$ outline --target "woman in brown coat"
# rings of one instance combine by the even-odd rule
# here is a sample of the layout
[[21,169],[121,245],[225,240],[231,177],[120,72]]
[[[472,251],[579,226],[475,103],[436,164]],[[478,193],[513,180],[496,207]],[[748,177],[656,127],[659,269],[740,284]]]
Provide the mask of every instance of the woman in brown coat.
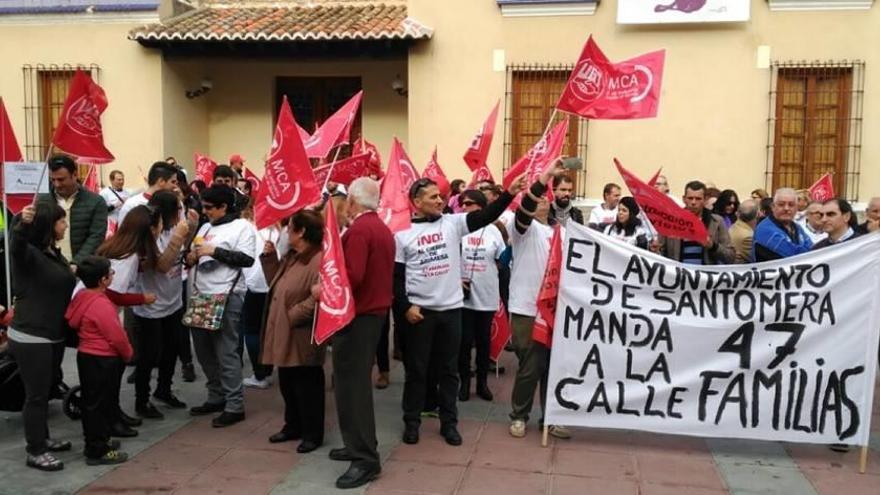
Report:
[[268,438],[273,443],[302,439],[296,451],[304,454],[322,446],[324,430],[325,378],[323,367],[326,349],[312,342],[312,328],[316,301],[311,294],[311,287],[318,282],[323,234],[323,220],[319,213],[302,210],[291,218],[288,228],[291,251],[280,260],[277,259],[274,246],[268,241],[260,260],[267,280],[271,280],[262,341],[262,363],[278,367],[279,386],[285,403],[285,424],[282,430]]

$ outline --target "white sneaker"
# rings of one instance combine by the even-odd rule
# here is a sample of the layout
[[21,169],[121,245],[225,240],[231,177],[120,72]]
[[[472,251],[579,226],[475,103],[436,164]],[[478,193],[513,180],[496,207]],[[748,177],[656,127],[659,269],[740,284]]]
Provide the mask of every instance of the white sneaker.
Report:
[[566,427],[557,425],[551,425],[548,429],[548,433],[552,436],[561,439],[570,439],[572,435],[570,431]]
[[517,438],[523,438],[526,434],[526,425],[525,421],[521,420],[513,420],[510,425],[509,430],[510,435]]
[[256,379],[253,375],[252,377],[245,378],[242,383],[246,387],[262,389],[267,389],[271,384],[267,379],[261,380]]

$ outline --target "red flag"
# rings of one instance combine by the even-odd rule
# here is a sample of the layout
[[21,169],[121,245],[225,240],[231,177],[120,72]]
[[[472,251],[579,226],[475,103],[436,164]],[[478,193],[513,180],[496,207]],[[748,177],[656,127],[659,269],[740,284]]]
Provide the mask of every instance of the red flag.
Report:
[[815,201],[819,201],[823,202],[835,198],[832,176],[831,173],[826,173],[809,188],[810,197]]
[[558,123],[534,145],[530,151],[516,162],[504,175],[502,182],[505,189],[509,188],[514,179],[523,174],[527,173],[527,184],[533,183],[561,154],[568,128],[568,120],[567,117]]
[[490,149],[494,133],[500,103],[499,99],[478,133],[474,137],[463,158],[470,170],[474,171],[485,165]]
[[244,168],[244,178],[250,183],[251,187],[251,196],[256,197],[257,194],[261,187],[262,182],[261,179],[248,168]]
[[297,130],[303,143],[307,142],[310,138],[311,136],[308,131],[307,131],[297,124]]
[[83,182],[83,187],[92,192],[97,193],[99,189],[99,185],[97,175],[97,170],[96,165],[92,164],[89,167],[85,180]]
[[489,356],[491,360],[497,363],[500,356],[511,335],[511,331],[508,316],[503,303],[501,303],[493,318],[490,333],[490,351]]
[[578,61],[556,106],[560,110],[593,119],[634,119],[655,117],[658,110],[665,54],[664,50],[644,54],[616,64],[609,61],[590,35],[585,45]]
[[651,178],[648,182],[647,185],[653,188],[654,188],[659,177],[661,175],[662,167],[657,170],[657,171]]
[[52,140],[54,146],[77,157],[77,162],[101,164],[113,161],[114,157],[106,148],[103,141],[103,134],[100,117],[108,105],[108,101],[102,88],[94,82],[86,72],[77,70],[74,76]]
[[370,155],[365,153],[357,155],[329,164],[322,165],[314,169],[314,172],[317,183],[324,184],[332,167],[332,175],[329,180],[347,186],[356,179],[370,174],[369,163]]
[[0,162],[19,162],[23,160],[21,152],[4,104],[2,98],[0,98]]
[[[7,162],[19,162],[23,160],[22,155],[4,104],[2,98],[0,98],[0,164],[4,164]],[[14,194],[7,197],[8,202],[7,207],[16,214],[22,210],[26,205],[31,203],[32,195],[28,194]],[[0,167],[0,193],[3,189],[3,169]]]
[[470,182],[467,187],[470,189],[474,189],[479,182],[490,182],[495,183],[494,178],[491,172],[487,166],[482,166],[473,171],[472,177]]
[[218,165],[218,164],[209,157],[196,152],[194,153],[195,171],[196,169],[195,180],[200,180],[207,185],[211,185],[213,181],[213,174]]
[[320,126],[304,143],[305,148],[309,158],[325,158],[334,147],[341,145],[348,144],[350,139],[350,131],[361,102],[363,91],[359,91]]
[[614,162],[634,198],[645,213],[656,231],[664,236],[684,239],[702,243],[708,238],[708,233],[701,219],[689,211],[679,206],[665,194],[646,184],[622,166],[615,157]]
[[379,208],[377,213],[393,233],[410,228],[411,223],[410,218],[410,206],[408,196],[408,186],[404,189],[403,163],[406,158],[405,152],[399,141],[395,138],[393,142],[388,168],[384,179],[381,184]]
[[296,123],[285,96],[283,99],[271,148],[266,164],[262,183],[254,202],[256,225],[258,229],[263,229],[309,205],[317,202],[321,199],[320,186],[316,184],[312,169],[296,127]]
[[356,141],[353,151],[354,155],[368,153],[370,156],[369,165],[371,173],[376,175],[377,179],[383,177],[381,157],[377,147],[373,144],[365,140],[365,139],[362,135],[360,140]]
[[325,222],[322,246],[322,259],[319,272],[321,289],[314,331],[315,342],[320,345],[351,322],[355,315],[355,306],[351,288],[346,269],[336,218],[335,209],[331,205],[325,209]]
[[442,197],[447,198],[451,190],[450,184],[445,174],[437,161],[437,149],[435,147],[430,160],[423,172],[422,177],[431,179],[436,183]]
[[537,300],[537,313],[533,328],[532,336],[533,340],[551,348],[561,270],[562,250],[561,228],[557,223],[550,241],[550,249],[541,286]]

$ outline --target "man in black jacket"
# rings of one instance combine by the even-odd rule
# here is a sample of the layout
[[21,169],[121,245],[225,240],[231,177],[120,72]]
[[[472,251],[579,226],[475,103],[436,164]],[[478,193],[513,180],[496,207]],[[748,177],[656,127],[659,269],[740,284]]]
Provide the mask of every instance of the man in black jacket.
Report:
[[76,165],[71,157],[64,155],[55,155],[48,162],[50,189],[49,195],[42,195],[41,199],[50,198],[58,203],[67,213],[68,229],[59,246],[63,255],[75,266],[84,257],[93,255],[100,244],[104,241],[107,230],[107,206],[101,196],[86,189],[77,182]]
[[565,175],[561,175],[554,180],[553,193],[555,198],[550,207],[550,217],[556,220],[556,222],[564,227],[569,219],[579,224],[584,225],[583,212],[572,205],[572,199],[574,183],[573,179]]

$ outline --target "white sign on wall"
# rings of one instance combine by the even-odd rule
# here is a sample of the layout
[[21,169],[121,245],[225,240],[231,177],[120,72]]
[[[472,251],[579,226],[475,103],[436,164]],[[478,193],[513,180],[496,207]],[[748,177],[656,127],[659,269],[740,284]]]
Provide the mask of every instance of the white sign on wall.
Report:
[[[3,182],[6,194],[34,194],[37,188],[40,183],[40,193],[49,193],[49,187],[48,172],[45,162],[7,162],[3,164]],[[42,181],[40,178],[42,174]]]
[[617,23],[623,24],[693,23],[712,22],[743,22],[749,20],[750,12],[750,0],[618,0],[618,6]]
[[570,223],[562,248],[562,268],[553,339],[545,420],[550,424],[629,429],[699,436],[746,438],[795,442],[868,444],[880,324],[880,257],[863,254],[880,252],[880,234],[873,234],[792,258],[759,264],[697,267],[681,264]]

